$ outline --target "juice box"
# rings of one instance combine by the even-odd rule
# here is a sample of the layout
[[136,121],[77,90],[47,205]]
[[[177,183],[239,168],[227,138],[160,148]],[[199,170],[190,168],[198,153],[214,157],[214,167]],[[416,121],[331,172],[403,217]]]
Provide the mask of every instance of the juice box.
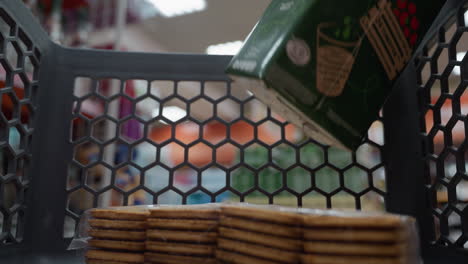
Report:
[[379,112],[395,81],[412,56],[415,49],[424,36],[445,2],[441,0],[361,0],[357,1],[343,0],[273,0],[245,42],[241,50],[232,60],[226,71],[234,81],[252,91],[256,97],[292,123],[302,128],[307,135],[323,143],[351,150],[357,148],[361,143],[369,127],[378,117]]

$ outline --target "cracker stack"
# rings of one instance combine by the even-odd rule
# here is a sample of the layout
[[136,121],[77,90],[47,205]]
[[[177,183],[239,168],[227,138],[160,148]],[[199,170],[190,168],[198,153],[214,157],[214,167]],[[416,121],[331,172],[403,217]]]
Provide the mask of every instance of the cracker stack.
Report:
[[145,259],[148,263],[181,264],[207,264],[216,263],[215,255],[219,214],[219,209],[215,207],[193,206],[187,206],[183,207],[160,207],[150,211],[150,217],[147,222],[148,224]]
[[300,255],[302,250],[301,231],[300,224],[301,220],[300,216],[292,212],[278,211],[252,206],[223,206],[220,221],[218,244],[218,248],[216,254],[218,259],[224,263],[242,264],[249,263],[256,264],[279,263],[288,264],[299,263]]
[[301,258],[303,264],[309,264],[393,264],[414,263],[410,261],[414,256],[410,255],[417,251],[413,248],[415,243],[411,242],[410,230],[415,221],[409,218],[390,215],[368,215],[334,212],[330,213],[307,215],[303,216],[304,240],[304,253]]
[[90,248],[86,254],[86,263],[91,264],[131,264],[144,263],[146,220],[149,214],[147,210],[125,209],[119,210],[95,209],[90,212],[92,218],[88,222],[90,226],[89,235],[92,238],[87,242]]

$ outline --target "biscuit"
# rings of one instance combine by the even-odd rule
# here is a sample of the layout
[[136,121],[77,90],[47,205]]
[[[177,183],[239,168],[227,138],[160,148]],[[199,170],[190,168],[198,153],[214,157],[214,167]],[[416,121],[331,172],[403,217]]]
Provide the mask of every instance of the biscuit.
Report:
[[233,217],[221,216],[220,221],[220,226],[251,231],[267,234],[289,237],[294,238],[302,237],[302,231],[300,227],[296,226],[290,226],[271,223],[254,221],[246,219]]
[[218,224],[218,220],[211,220],[189,219],[171,219],[153,218],[149,218],[147,221],[148,228],[165,229],[185,230],[204,231],[212,230],[217,228]]
[[88,222],[90,226],[94,228],[113,229],[137,230],[146,230],[148,224],[144,221],[137,221],[119,220],[97,219],[90,219]]
[[353,263],[362,264],[407,264],[413,262],[408,262],[408,259],[403,258],[399,257],[395,258],[385,257],[380,257],[358,256],[350,256],[316,255],[305,254],[301,256],[301,263],[306,264],[349,264]]
[[382,230],[374,229],[376,230],[358,229],[321,229],[315,228],[317,229],[305,229],[303,234],[305,240],[311,240],[318,241],[316,240],[335,241],[342,241],[369,242],[392,242],[403,241],[408,239],[408,234],[401,229],[389,230]]
[[214,256],[216,246],[215,244],[209,245],[203,244],[199,244],[171,242],[146,241],[146,247],[147,251],[161,252],[166,253],[172,254],[189,255],[194,256],[192,255],[207,256]]
[[402,244],[387,244],[371,243],[373,244],[365,243],[348,243],[330,242],[320,241],[316,242],[306,241],[304,244],[304,251],[308,253],[313,253],[331,255],[345,255],[380,256],[401,256],[406,255],[406,245]]
[[279,262],[277,262],[269,260],[253,257],[237,253],[224,250],[220,249],[216,249],[216,258],[222,262],[222,263],[241,264],[282,264]]
[[119,250],[134,251],[144,251],[145,249],[145,243],[143,242],[120,241],[114,240],[107,240],[91,239],[87,242],[89,246],[94,248],[111,249]]
[[121,240],[140,241],[144,241],[146,238],[146,233],[143,231],[130,231],[120,230],[100,229],[93,229],[89,230],[89,235],[94,238],[105,239]]
[[217,264],[217,260],[215,258],[205,257],[188,256],[174,255],[159,253],[147,252],[143,255],[145,255],[145,260],[150,263],[173,264]]
[[187,206],[188,207],[159,207],[155,209],[150,209],[150,217],[153,218],[179,219],[200,219],[217,220],[219,216],[219,209],[215,208],[199,207],[200,208]]
[[235,217],[246,218],[250,220],[259,220],[278,224],[295,225],[300,225],[301,217],[300,215],[294,212],[277,210],[272,210],[275,208],[269,209],[260,207],[250,206],[240,206],[224,205],[221,210],[223,215],[231,216]]
[[197,243],[215,243],[217,238],[217,232],[195,232],[185,231],[163,230],[152,229],[147,231],[147,238],[152,239],[150,240],[165,241],[190,242]]
[[130,209],[93,209],[90,211],[90,215],[94,218],[104,219],[117,220],[125,220],[144,221],[148,218],[149,214],[148,210],[144,210],[140,209],[141,210],[134,209],[128,208]]
[[238,253],[255,257],[263,258],[275,261],[286,263],[299,263],[300,254],[283,250],[276,249],[259,245],[227,239],[219,238],[218,241],[218,248],[233,252],[237,252]]
[[94,260],[94,261],[98,260],[107,261],[119,262],[128,263],[144,263],[144,254],[132,253],[126,253],[110,251],[100,250],[88,250],[86,253],[85,257],[89,260]]
[[409,218],[405,218],[400,216],[392,215],[375,215],[355,214],[334,212],[335,214],[327,213],[329,214],[317,214],[303,215],[302,219],[302,223],[304,227],[330,227],[353,228],[378,229],[392,229],[401,228],[404,226],[409,224]]
[[219,236],[230,239],[243,241],[255,244],[263,245],[281,249],[285,250],[296,251],[301,251],[303,247],[301,240],[297,240],[276,236],[263,234],[250,231],[220,227],[219,230]]

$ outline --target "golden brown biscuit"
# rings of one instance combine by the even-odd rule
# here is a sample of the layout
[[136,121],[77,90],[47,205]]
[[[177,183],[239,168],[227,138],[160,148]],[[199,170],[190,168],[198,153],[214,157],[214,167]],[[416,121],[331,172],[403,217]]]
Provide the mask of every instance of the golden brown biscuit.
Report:
[[128,208],[130,209],[124,209],[118,208],[120,209],[93,209],[89,212],[93,218],[105,219],[116,220],[128,220],[141,221],[145,221],[149,215],[149,211],[140,209],[139,210]]
[[90,230],[89,231],[89,236],[94,237],[92,238],[107,239],[121,240],[140,241],[144,241],[146,238],[146,232],[144,231],[124,231],[120,230],[100,229],[92,229]]
[[216,249],[216,258],[221,261],[221,263],[242,264],[281,264],[280,262],[276,262],[271,260],[263,259],[245,255],[220,249]]
[[257,220],[275,223],[277,224],[296,225],[300,225],[301,217],[299,214],[291,210],[285,211],[287,210],[282,211],[274,208],[276,207],[268,208],[264,208],[255,206],[223,205],[221,211],[222,215],[235,217],[239,217],[248,219],[252,221]]
[[220,238],[218,240],[218,248],[223,249],[227,251],[235,252],[246,255],[256,257],[263,258],[275,261],[286,263],[298,263],[300,258],[300,253],[283,250],[257,245],[251,243],[232,240],[228,239]]
[[314,242],[310,241],[306,241],[304,244],[304,251],[307,253],[313,253],[329,255],[348,255],[375,256],[402,256],[406,255],[406,244],[389,244],[371,243],[373,244],[365,243],[350,243],[330,242],[320,241]]
[[218,220],[211,220],[189,219],[174,219],[152,218],[147,219],[148,228],[163,229],[189,230],[196,231],[198,230],[203,231],[215,230],[218,225]]
[[252,221],[247,219],[233,217],[221,216],[220,221],[220,226],[251,231],[267,234],[282,236],[293,238],[297,238],[302,237],[302,229],[297,226],[290,226],[271,223],[263,222]]
[[407,259],[403,258],[381,257],[354,256],[339,256],[321,255],[317,255],[305,254],[301,256],[301,263],[308,264],[355,264],[353,263],[362,264],[407,264],[412,263],[407,261]]
[[147,231],[147,238],[151,240],[160,241],[169,241],[182,242],[205,243],[215,243],[218,235],[217,232],[201,232],[203,231],[196,232],[184,231],[164,230],[160,230],[152,229]]
[[135,230],[146,230],[147,226],[147,225],[146,221],[139,221],[119,220],[97,219],[90,219],[88,222],[90,226],[94,228],[109,229],[114,229]]
[[145,254],[145,258],[146,262],[150,263],[165,264],[217,264],[217,260],[214,258],[206,257],[186,256],[174,255],[159,253],[150,252],[146,252]]
[[160,207],[150,210],[150,217],[153,218],[179,219],[208,219],[217,220],[219,216],[219,209],[215,207],[214,208],[210,207],[196,207],[189,206],[185,207]]
[[90,247],[104,249],[124,250],[131,251],[144,251],[145,249],[145,243],[143,242],[124,241],[112,240],[107,240],[91,239],[87,242]]
[[144,254],[132,253],[126,253],[113,251],[97,250],[88,250],[85,256],[88,259],[96,260],[111,261],[129,263],[144,263]]
[[227,228],[221,227],[219,230],[219,236],[230,239],[248,242],[250,243],[268,246],[285,250],[296,251],[301,251],[303,246],[302,244],[302,240],[298,239],[289,239],[289,238],[270,235],[259,233],[252,231],[246,231],[238,229]]
[[207,244],[184,243],[176,242],[166,242],[150,241],[146,241],[146,250],[149,251],[165,253],[174,254],[187,255],[196,256],[194,255],[205,256],[214,256],[215,251],[216,247],[216,244],[207,245]]
[[386,214],[388,215],[380,215],[350,214],[340,213],[342,214],[337,213],[336,215],[328,214],[315,214],[303,215],[302,219],[302,223],[304,227],[330,227],[353,228],[378,229],[394,229],[401,228],[406,225],[410,224],[414,221],[406,217],[401,217],[401,216]]
[[316,240],[331,241],[335,241],[376,242],[392,242],[403,241],[408,239],[408,233],[403,231],[403,229],[373,229],[346,229],[342,228],[336,229],[324,229],[316,228],[312,229],[306,228],[304,231],[304,239],[318,241]]

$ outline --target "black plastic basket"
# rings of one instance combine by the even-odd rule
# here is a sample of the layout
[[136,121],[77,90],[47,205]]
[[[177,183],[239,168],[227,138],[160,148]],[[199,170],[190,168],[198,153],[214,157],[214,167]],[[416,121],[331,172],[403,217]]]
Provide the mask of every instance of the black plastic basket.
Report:
[[[468,204],[459,198],[457,187],[468,181],[466,167],[467,139],[460,144],[454,143],[452,131],[462,124],[468,132],[468,118],[460,103],[468,83],[467,59],[457,60],[458,45],[468,33],[465,20],[466,1],[449,0],[415,56],[405,70],[383,110],[383,117],[376,122],[384,125],[384,141],[371,135],[355,153],[341,152],[310,139],[290,137],[291,125],[260,104],[251,94],[238,88],[223,72],[231,57],[223,56],[128,53],[63,48],[51,42],[21,1],[3,0],[0,5],[1,40],[0,66],[5,70],[5,85],[0,89],[2,112],[0,119],[0,150],[2,164],[0,171],[0,259],[6,263],[65,263],[77,258],[61,258],[73,234],[83,209],[100,206],[102,197],[111,192],[120,197],[122,206],[128,204],[136,192],[145,192],[149,203],[160,203],[167,193],[179,197],[179,203],[189,203],[193,196],[204,197],[205,201],[216,202],[227,193],[237,201],[261,201],[267,203],[280,203],[285,196],[297,206],[307,206],[311,198],[320,200],[323,207],[335,209],[337,197],[347,196],[355,209],[366,209],[365,203],[370,196],[381,200],[387,211],[415,216],[419,222],[423,253],[428,263],[464,263],[468,258]],[[116,182],[117,170],[130,168],[142,176],[133,189],[121,189]],[[155,149],[154,159],[144,164],[135,162],[132,157],[133,150],[141,144],[147,144]],[[137,98],[124,92],[126,80],[142,80],[148,85],[146,94]],[[160,109],[153,119],[144,118],[134,108],[144,100],[152,100]],[[89,182],[89,172],[98,165],[109,174],[110,183],[96,186]],[[180,169],[191,170],[195,180],[191,188],[180,188],[173,180]],[[80,109],[88,100],[99,101],[105,105],[103,112],[92,117],[83,115]],[[199,131],[198,136],[189,141],[177,137],[178,126],[191,122]],[[76,156],[77,149],[84,145],[93,145],[98,153],[95,160],[83,163]],[[156,140],[149,135],[148,128],[153,122],[163,122],[169,126],[167,137]],[[177,121],[165,117],[163,107],[169,105],[183,105],[187,113]],[[125,99],[133,110],[126,116],[111,115],[112,102]],[[185,154],[178,164],[168,164],[163,157],[168,146],[174,146]],[[139,124],[143,132],[141,137],[129,138],[122,135],[121,130],[130,121]],[[144,175],[156,167],[166,175],[157,188],[149,184]],[[204,136],[210,123],[226,128],[226,135],[215,141]],[[235,149],[239,155],[235,163],[225,164],[216,157],[224,148]],[[122,161],[108,160],[106,148],[115,148],[117,141],[127,152]],[[206,170],[215,170],[223,185],[209,188],[204,180]],[[121,83],[120,90],[113,94],[102,94],[99,85],[110,80]],[[93,128],[103,124],[114,125],[116,133],[110,136],[96,135]],[[263,126],[274,126],[277,132],[271,140],[263,140],[261,132]],[[449,77],[457,66],[460,71],[460,81],[456,88],[450,88]],[[212,160],[194,163],[192,157],[201,151],[212,153]],[[71,201],[84,195],[92,203],[77,209]],[[89,88],[87,93],[75,93],[76,80],[84,81]],[[231,116],[222,116],[219,111],[227,104],[238,110]],[[251,131],[250,137],[242,137],[230,132],[239,127]],[[195,115],[193,109],[202,106],[212,109],[203,117]],[[154,82],[161,82],[171,91],[162,96]],[[77,119],[84,124],[82,131],[75,132],[73,125]],[[248,110],[253,103],[263,111],[254,115]],[[337,178],[331,183],[323,184],[322,175]],[[235,177],[248,177],[247,184],[239,184]],[[17,81],[23,84],[22,95],[14,88]],[[359,177],[361,184],[349,183],[349,177]],[[304,184],[294,183],[293,177],[302,177]],[[438,199],[442,192],[447,195],[443,204]],[[427,124],[427,114],[434,116],[432,124]],[[443,147],[434,143],[443,138]],[[430,100],[436,91],[438,101]],[[258,153],[252,153],[250,149],[263,149]],[[449,100],[451,107],[443,107]],[[193,89],[187,93],[181,89]]]

